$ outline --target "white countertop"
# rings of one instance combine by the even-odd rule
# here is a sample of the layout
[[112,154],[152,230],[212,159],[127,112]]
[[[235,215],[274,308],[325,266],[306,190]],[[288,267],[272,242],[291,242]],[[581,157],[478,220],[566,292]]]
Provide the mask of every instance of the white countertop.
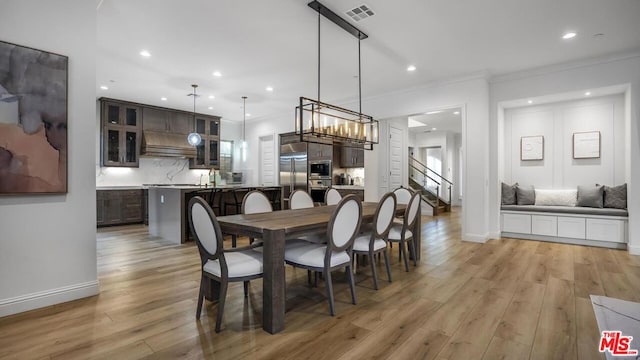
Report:
[[364,186],[354,185],[332,185],[332,187],[336,189],[353,190],[364,190]]

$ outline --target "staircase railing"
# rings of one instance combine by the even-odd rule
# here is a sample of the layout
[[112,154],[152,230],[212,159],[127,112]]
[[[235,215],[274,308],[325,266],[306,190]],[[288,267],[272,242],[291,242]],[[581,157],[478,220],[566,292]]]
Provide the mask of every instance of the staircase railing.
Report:
[[[447,179],[412,156],[409,156],[409,160],[410,176],[414,182],[422,188],[421,190],[427,191],[436,197],[436,201],[435,205],[439,206],[441,201],[449,211],[450,209],[452,198],[452,192],[453,182]],[[436,184],[435,195],[427,186],[427,179]],[[423,184],[420,184],[411,172],[411,170],[423,176]],[[441,186],[447,186],[447,198],[443,199],[440,192]]]

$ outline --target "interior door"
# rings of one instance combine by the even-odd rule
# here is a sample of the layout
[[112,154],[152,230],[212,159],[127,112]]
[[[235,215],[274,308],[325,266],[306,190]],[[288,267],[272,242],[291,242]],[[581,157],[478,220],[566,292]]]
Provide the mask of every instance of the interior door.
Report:
[[259,164],[260,168],[260,183],[264,186],[271,186],[275,185],[275,162],[274,139],[273,135],[266,136],[260,137],[260,149],[259,156],[260,160]]
[[403,184],[402,177],[402,160],[403,138],[403,130],[392,126],[390,126],[389,154],[389,191],[390,191],[399,187]]

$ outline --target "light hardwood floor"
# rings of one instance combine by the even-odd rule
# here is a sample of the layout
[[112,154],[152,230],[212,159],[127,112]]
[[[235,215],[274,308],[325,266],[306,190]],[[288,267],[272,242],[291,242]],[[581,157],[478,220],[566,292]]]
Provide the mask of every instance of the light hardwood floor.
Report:
[[285,332],[271,336],[261,329],[261,280],[251,281],[249,299],[242,298],[242,284],[233,284],[229,289],[222,333],[214,333],[216,305],[207,303],[200,322],[194,319],[200,273],[197,249],[192,243],[177,247],[149,237],[144,225],[99,229],[97,242],[100,295],[93,297],[0,319],[0,358],[31,359],[139,359],[143,358],[288,359],[351,359],[374,358],[411,359],[604,359],[597,351],[598,331],[588,295],[597,294],[640,302],[640,258],[622,251],[512,239],[493,240],[483,244],[460,241],[459,212],[434,218],[423,217],[423,260],[407,273],[398,261],[397,246],[391,251],[393,283],[387,283],[383,265],[379,267],[380,291],[373,290],[368,266],[359,267],[356,275],[358,304],[351,305],[347,283],[343,276],[334,275],[337,317],[329,316],[323,285],[313,289],[306,285],[306,271],[287,267],[287,307]]

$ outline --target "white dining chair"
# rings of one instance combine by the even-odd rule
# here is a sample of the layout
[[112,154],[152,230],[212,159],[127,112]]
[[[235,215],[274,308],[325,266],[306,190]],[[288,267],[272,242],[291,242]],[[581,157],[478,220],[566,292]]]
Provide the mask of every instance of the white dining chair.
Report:
[[[271,212],[273,211],[272,204],[265,194],[258,190],[253,190],[246,194],[243,199],[241,207],[241,214],[251,214]],[[256,246],[254,250],[260,252],[264,249],[261,247],[263,243],[261,239],[257,241],[250,237],[250,243],[254,245],[254,240]]]
[[290,209],[296,209],[309,208],[314,207],[314,203],[312,198],[306,191],[302,190],[296,190],[290,195],[289,204]]
[[410,247],[411,252],[414,256],[414,266],[417,265],[414,241],[412,230],[413,229],[419,214],[421,199],[420,193],[415,192],[411,197],[409,202],[405,210],[401,225],[394,222],[389,231],[388,240],[391,244],[395,242],[399,243],[399,256],[401,261],[404,257],[405,269],[408,273],[409,270],[408,261],[408,257],[405,251],[406,246]]
[[375,254],[383,253],[389,282],[392,281],[387,248],[388,235],[392,225],[394,216],[396,209],[396,196],[390,192],[384,195],[378,204],[374,217],[372,229],[368,232],[362,233],[354,240],[353,251],[354,255],[362,254],[368,256],[370,262],[374,287],[377,291],[378,285],[375,258]]
[[238,248],[225,250],[222,245],[223,241],[222,233],[218,222],[212,209],[203,198],[196,196],[189,201],[189,226],[198,246],[201,262],[201,275],[196,316],[199,320],[204,300],[205,281],[215,281],[220,284],[218,308],[215,331],[220,332],[228,283],[242,281],[244,285],[244,296],[247,297],[249,281],[263,276],[263,262],[261,254],[250,250],[251,246],[243,248]]
[[342,195],[334,188],[329,187],[325,194],[325,204],[328,205],[335,205],[339,203],[342,198]]
[[[397,205],[407,205],[409,202],[413,194],[413,192],[407,188],[401,187],[394,189],[393,192],[396,196],[397,201]],[[394,217],[394,223],[400,225],[402,225],[403,221],[403,217],[401,216],[399,217]]]
[[272,204],[266,195],[262,192],[258,190],[254,190],[246,194],[243,199],[241,209],[242,214],[253,214],[258,213],[273,212]]
[[335,316],[335,308],[331,274],[334,270],[345,268],[349,283],[353,305],[357,303],[354,278],[352,271],[352,248],[354,239],[358,233],[362,215],[362,205],[355,195],[348,195],[342,199],[331,216],[327,229],[327,245],[299,242],[286,242],[284,258],[287,264],[312,271],[321,272],[324,276],[329,304],[330,314]]

